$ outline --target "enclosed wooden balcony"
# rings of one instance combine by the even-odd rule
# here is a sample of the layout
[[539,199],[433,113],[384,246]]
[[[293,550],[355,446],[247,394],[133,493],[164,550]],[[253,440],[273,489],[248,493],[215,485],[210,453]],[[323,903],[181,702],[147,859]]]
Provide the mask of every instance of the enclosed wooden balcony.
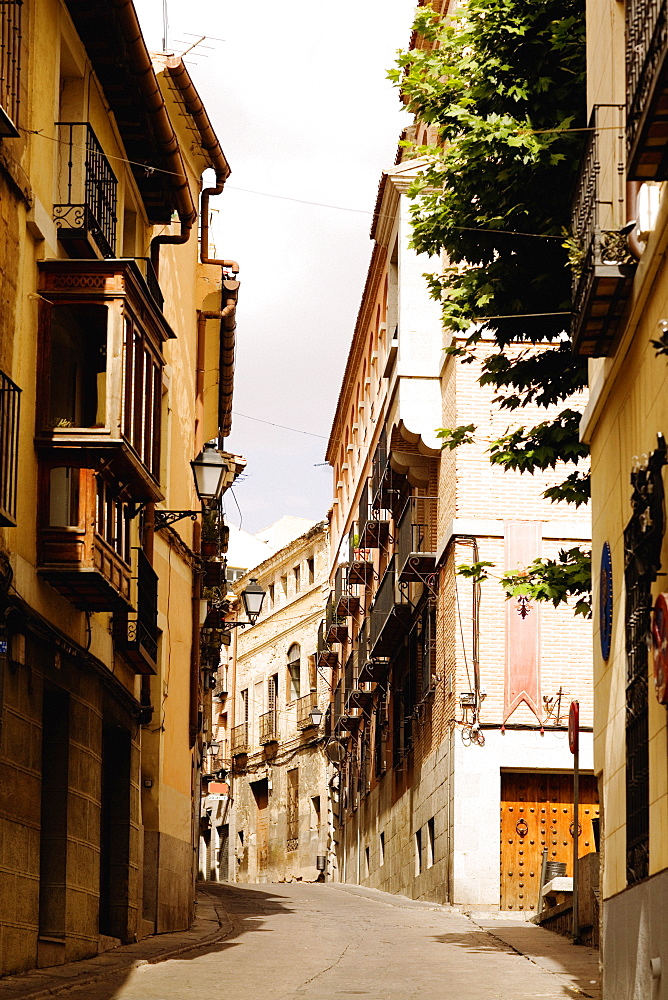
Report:
[[38,370],[38,398],[35,445],[42,461],[58,457],[62,465],[103,467],[123,486],[128,500],[153,502],[163,498],[159,483],[163,352],[163,343],[173,335],[135,260],[53,260],[40,262],[40,346]]
[[591,128],[581,163],[572,212],[572,235],[575,242],[575,255],[572,261],[573,280],[571,332],[574,353],[592,358],[606,356],[612,352],[631,292],[637,261],[629,249],[625,232],[626,214],[623,106],[598,104],[593,110],[590,122]]
[[111,484],[95,474],[93,469],[53,465],[41,466],[38,523],[38,573],[76,607],[90,612],[131,610],[131,566],[130,533],[127,509]]
[[668,0],[626,0],[626,121],[627,175],[629,180],[660,181],[668,178]]
[[298,730],[304,730],[316,726],[311,717],[311,712],[317,705],[316,692],[312,691],[298,699],[296,703],[296,722]]

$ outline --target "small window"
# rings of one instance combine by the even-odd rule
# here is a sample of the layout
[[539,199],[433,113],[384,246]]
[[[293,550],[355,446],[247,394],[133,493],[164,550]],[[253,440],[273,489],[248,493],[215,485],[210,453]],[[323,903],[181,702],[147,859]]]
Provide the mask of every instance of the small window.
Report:
[[288,671],[287,686],[287,700],[292,701],[300,698],[300,645],[295,643],[288,649],[288,662],[287,667]]
[[287,596],[288,590],[288,579],[287,574],[282,576],[281,577],[281,588],[284,596]]
[[415,832],[415,876],[421,874],[422,870],[422,833],[421,829]]
[[379,865],[383,867],[385,860],[385,837],[384,832],[381,832],[379,836]]
[[368,878],[370,873],[370,851],[369,846],[365,846],[365,877]]
[[311,585],[314,583],[314,558],[309,558],[307,561],[307,566],[308,584]]
[[268,587],[268,606],[273,607],[275,600],[275,587],[274,583],[270,583]]
[[294,581],[295,585],[295,592],[299,593],[301,586],[301,567],[298,565],[293,568]]
[[435,837],[434,816],[428,820],[427,827],[428,836],[427,849],[427,867],[429,868],[433,866],[434,862],[434,843]]

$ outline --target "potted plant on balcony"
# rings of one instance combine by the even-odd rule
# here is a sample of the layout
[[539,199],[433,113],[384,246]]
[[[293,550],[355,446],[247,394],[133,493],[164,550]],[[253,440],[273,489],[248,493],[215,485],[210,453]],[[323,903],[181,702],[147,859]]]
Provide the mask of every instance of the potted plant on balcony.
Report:
[[201,541],[201,554],[203,559],[214,559],[219,556],[221,547],[221,529],[219,516],[217,511],[211,512],[206,511],[203,515]]

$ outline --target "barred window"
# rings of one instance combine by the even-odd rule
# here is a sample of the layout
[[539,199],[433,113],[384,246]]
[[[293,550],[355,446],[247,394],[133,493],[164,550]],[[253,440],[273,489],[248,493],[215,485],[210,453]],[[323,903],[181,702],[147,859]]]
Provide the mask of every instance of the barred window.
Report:
[[21,21],[23,0],[4,0],[0,5],[0,137],[18,137],[21,60],[21,42],[22,38]]

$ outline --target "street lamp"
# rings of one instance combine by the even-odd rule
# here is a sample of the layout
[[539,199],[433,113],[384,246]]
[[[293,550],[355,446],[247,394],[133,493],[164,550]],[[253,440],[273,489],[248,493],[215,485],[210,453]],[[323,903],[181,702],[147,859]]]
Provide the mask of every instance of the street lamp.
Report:
[[313,726],[319,727],[322,720],[323,714],[322,710],[318,706],[314,706],[310,712],[310,719]]
[[197,493],[200,500],[204,503],[210,503],[214,500],[218,500],[223,490],[224,482],[224,475],[228,470],[228,464],[217,450],[215,442],[206,442],[202,451],[190,464],[192,469]]
[[251,625],[255,624],[261,612],[263,602],[266,593],[258,583],[257,578],[251,578],[247,586],[242,590],[241,595],[245,611]]
[[[197,457],[190,463],[198,496],[202,504],[210,505],[219,499],[223,491],[228,466],[226,461],[217,450],[215,442],[207,442]],[[155,526],[158,530],[188,516],[194,521],[201,512],[192,510],[180,511],[165,511],[156,509],[154,513]]]

